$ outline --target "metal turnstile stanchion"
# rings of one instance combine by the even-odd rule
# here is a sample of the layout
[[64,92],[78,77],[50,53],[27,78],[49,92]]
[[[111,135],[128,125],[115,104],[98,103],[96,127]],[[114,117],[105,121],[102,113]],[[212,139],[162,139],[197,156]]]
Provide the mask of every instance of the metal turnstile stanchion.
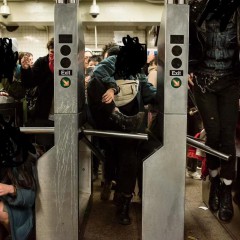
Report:
[[82,112],[85,101],[84,94],[84,69],[83,65],[84,59],[84,40],[79,13],[78,1],[60,1],[55,4],[54,29],[54,50],[55,54],[54,65],[54,103],[55,127],[54,131],[55,137],[55,146],[38,160],[38,178],[40,187],[36,203],[36,236],[38,240],[75,240],[80,238],[80,226],[83,220],[91,193],[91,154],[85,145],[79,142],[79,127],[83,124]]
[[158,80],[160,104],[163,134],[162,138],[163,142],[163,147],[156,152],[144,162],[143,177],[143,203],[142,226],[142,240],[154,240],[158,239],[171,240],[180,240],[184,239],[184,208],[185,186],[186,145],[187,101],[187,86],[188,64],[188,43],[189,9],[188,5],[182,4],[169,4],[165,1],[165,7],[163,13],[160,29],[160,37],[158,45],[158,58],[164,62],[164,76],[162,79],[158,74]]

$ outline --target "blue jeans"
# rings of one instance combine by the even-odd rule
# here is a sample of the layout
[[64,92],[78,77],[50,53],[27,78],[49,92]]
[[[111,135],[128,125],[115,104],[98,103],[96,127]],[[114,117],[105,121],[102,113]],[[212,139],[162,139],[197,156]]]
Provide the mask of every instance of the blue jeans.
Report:
[[202,118],[203,124],[206,131],[207,140],[206,141],[206,145],[219,151],[226,154],[230,154],[234,157],[231,160],[227,161],[222,160],[215,156],[207,154],[207,164],[208,168],[212,170],[216,169],[220,167],[220,177],[232,180],[235,178],[235,163],[236,159],[235,138],[236,128],[238,116],[239,102],[239,94],[238,83],[229,86],[223,89],[213,92],[208,92],[202,93],[199,87],[195,83],[194,89],[194,93],[197,105]]

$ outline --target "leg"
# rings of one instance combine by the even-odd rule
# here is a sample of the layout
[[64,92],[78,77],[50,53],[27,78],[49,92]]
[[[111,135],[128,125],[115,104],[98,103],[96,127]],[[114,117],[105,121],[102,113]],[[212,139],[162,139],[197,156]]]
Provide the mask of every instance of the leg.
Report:
[[235,148],[235,136],[237,124],[238,114],[238,99],[239,95],[236,86],[231,86],[223,91],[219,92],[219,107],[221,126],[221,152],[232,155],[232,157],[228,162],[221,160],[221,167],[220,176],[223,180],[221,185],[220,198],[220,204],[219,211],[218,215],[220,220],[228,222],[232,219],[234,212],[233,213],[232,196],[232,183],[235,178],[236,149]]
[[[218,109],[218,99],[216,94],[207,92],[203,94],[197,86],[194,92],[196,101],[202,118],[207,137],[206,145],[210,146],[216,150],[219,150],[220,142],[220,123]],[[209,170],[210,174],[210,181],[211,183],[209,197],[209,202],[208,200],[210,210],[214,212],[218,211],[219,207],[220,177],[215,173],[220,166],[220,162],[218,158],[210,154],[206,154],[207,166]]]
[[105,159],[104,163],[102,163],[104,166],[104,173],[103,171],[104,177],[104,183],[103,188],[101,192],[101,199],[104,200],[109,200],[111,192],[112,184],[112,180],[115,180],[116,178],[116,157],[114,141],[114,140],[110,138],[108,139],[102,139],[102,147],[104,150],[105,155]]
[[115,105],[114,101],[108,104],[102,102],[102,96],[107,90],[104,85],[101,81],[96,79],[93,79],[89,82],[87,91],[88,95],[88,104],[91,115],[97,127],[97,128],[104,129],[119,131],[137,131],[140,126],[142,122],[144,117],[144,113],[140,112],[135,115],[131,116],[125,116],[122,112],[118,111]]
[[220,177],[230,180],[235,180],[235,174],[236,152],[235,144],[236,126],[237,128],[239,102],[238,101],[239,95],[237,86],[232,86],[219,92],[219,105],[220,127],[221,131],[220,134],[220,145],[221,143],[220,151],[224,153],[232,155],[232,159],[228,161],[221,161],[221,168]]
[[[203,94],[197,86],[194,90],[195,97],[199,111],[201,115],[203,121],[203,125],[205,129],[207,138],[206,143],[209,146],[216,150],[219,150],[220,142],[220,122],[218,108],[218,98],[216,94],[207,92]],[[210,154],[206,154],[207,160],[207,165],[210,170],[214,170],[220,167],[220,163],[219,158],[214,156]]]
[[137,151],[138,141],[134,140],[118,139],[115,142],[116,146],[118,146],[118,169],[117,188],[120,194],[121,194],[118,201],[117,209],[118,219],[119,223],[123,225],[127,225],[131,223],[129,215],[129,208],[132,197],[136,183],[138,168],[138,164]]

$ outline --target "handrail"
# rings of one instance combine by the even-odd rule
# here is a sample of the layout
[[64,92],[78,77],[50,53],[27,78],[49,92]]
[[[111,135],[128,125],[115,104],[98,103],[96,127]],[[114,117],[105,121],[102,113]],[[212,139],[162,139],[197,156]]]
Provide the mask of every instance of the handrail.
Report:
[[206,145],[198,140],[194,139],[193,137],[187,136],[187,144],[193,147],[198,148],[204,151],[205,152],[220,158],[221,159],[226,160],[224,161],[229,161],[232,157],[231,155],[225,154],[218,151]]
[[20,131],[27,134],[54,134],[54,127],[20,127]]
[[83,129],[85,130],[81,130],[87,135],[90,135],[104,137],[111,137],[126,138],[137,139],[144,140],[148,140],[148,136],[147,134],[135,133],[137,134],[131,133],[114,132],[112,131],[103,131],[95,130]]
[[[135,133],[137,134],[131,133],[127,133],[108,131],[104,131],[85,129],[79,129],[79,133],[83,132],[86,135],[96,136],[103,137],[110,137],[127,138],[144,140],[148,140],[148,136],[147,134]],[[198,140],[197,140],[190,136],[187,136],[187,144],[193,147],[198,148],[207,153],[211,154],[220,158],[226,161],[229,161],[232,156],[227,154],[222,153],[206,145]],[[20,131],[29,134],[53,134],[54,132],[54,127],[20,127]]]
[[[147,134],[135,133],[137,134],[131,133],[127,133],[108,131],[104,131],[85,129],[81,129],[80,128],[79,133],[83,132],[85,135],[89,135],[103,137],[108,137],[127,138],[143,140],[148,140],[148,136]],[[54,127],[20,127],[20,131],[29,134],[53,134],[54,132]]]

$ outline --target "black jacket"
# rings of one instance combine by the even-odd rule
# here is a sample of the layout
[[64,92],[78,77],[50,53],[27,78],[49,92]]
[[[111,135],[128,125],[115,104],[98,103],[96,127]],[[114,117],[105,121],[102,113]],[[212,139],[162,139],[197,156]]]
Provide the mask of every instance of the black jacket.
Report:
[[54,74],[50,71],[49,66],[49,61],[48,59],[49,55],[45,56],[37,59],[32,68],[33,69],[22,69],[21,73],[22,75],[22,79],[23,85],[27,88],[38,86],[38,96],[36,104],[36,110],[35,117],[36,119],[47,120],[49,115],[50,110],[53,99],[54,93]]

